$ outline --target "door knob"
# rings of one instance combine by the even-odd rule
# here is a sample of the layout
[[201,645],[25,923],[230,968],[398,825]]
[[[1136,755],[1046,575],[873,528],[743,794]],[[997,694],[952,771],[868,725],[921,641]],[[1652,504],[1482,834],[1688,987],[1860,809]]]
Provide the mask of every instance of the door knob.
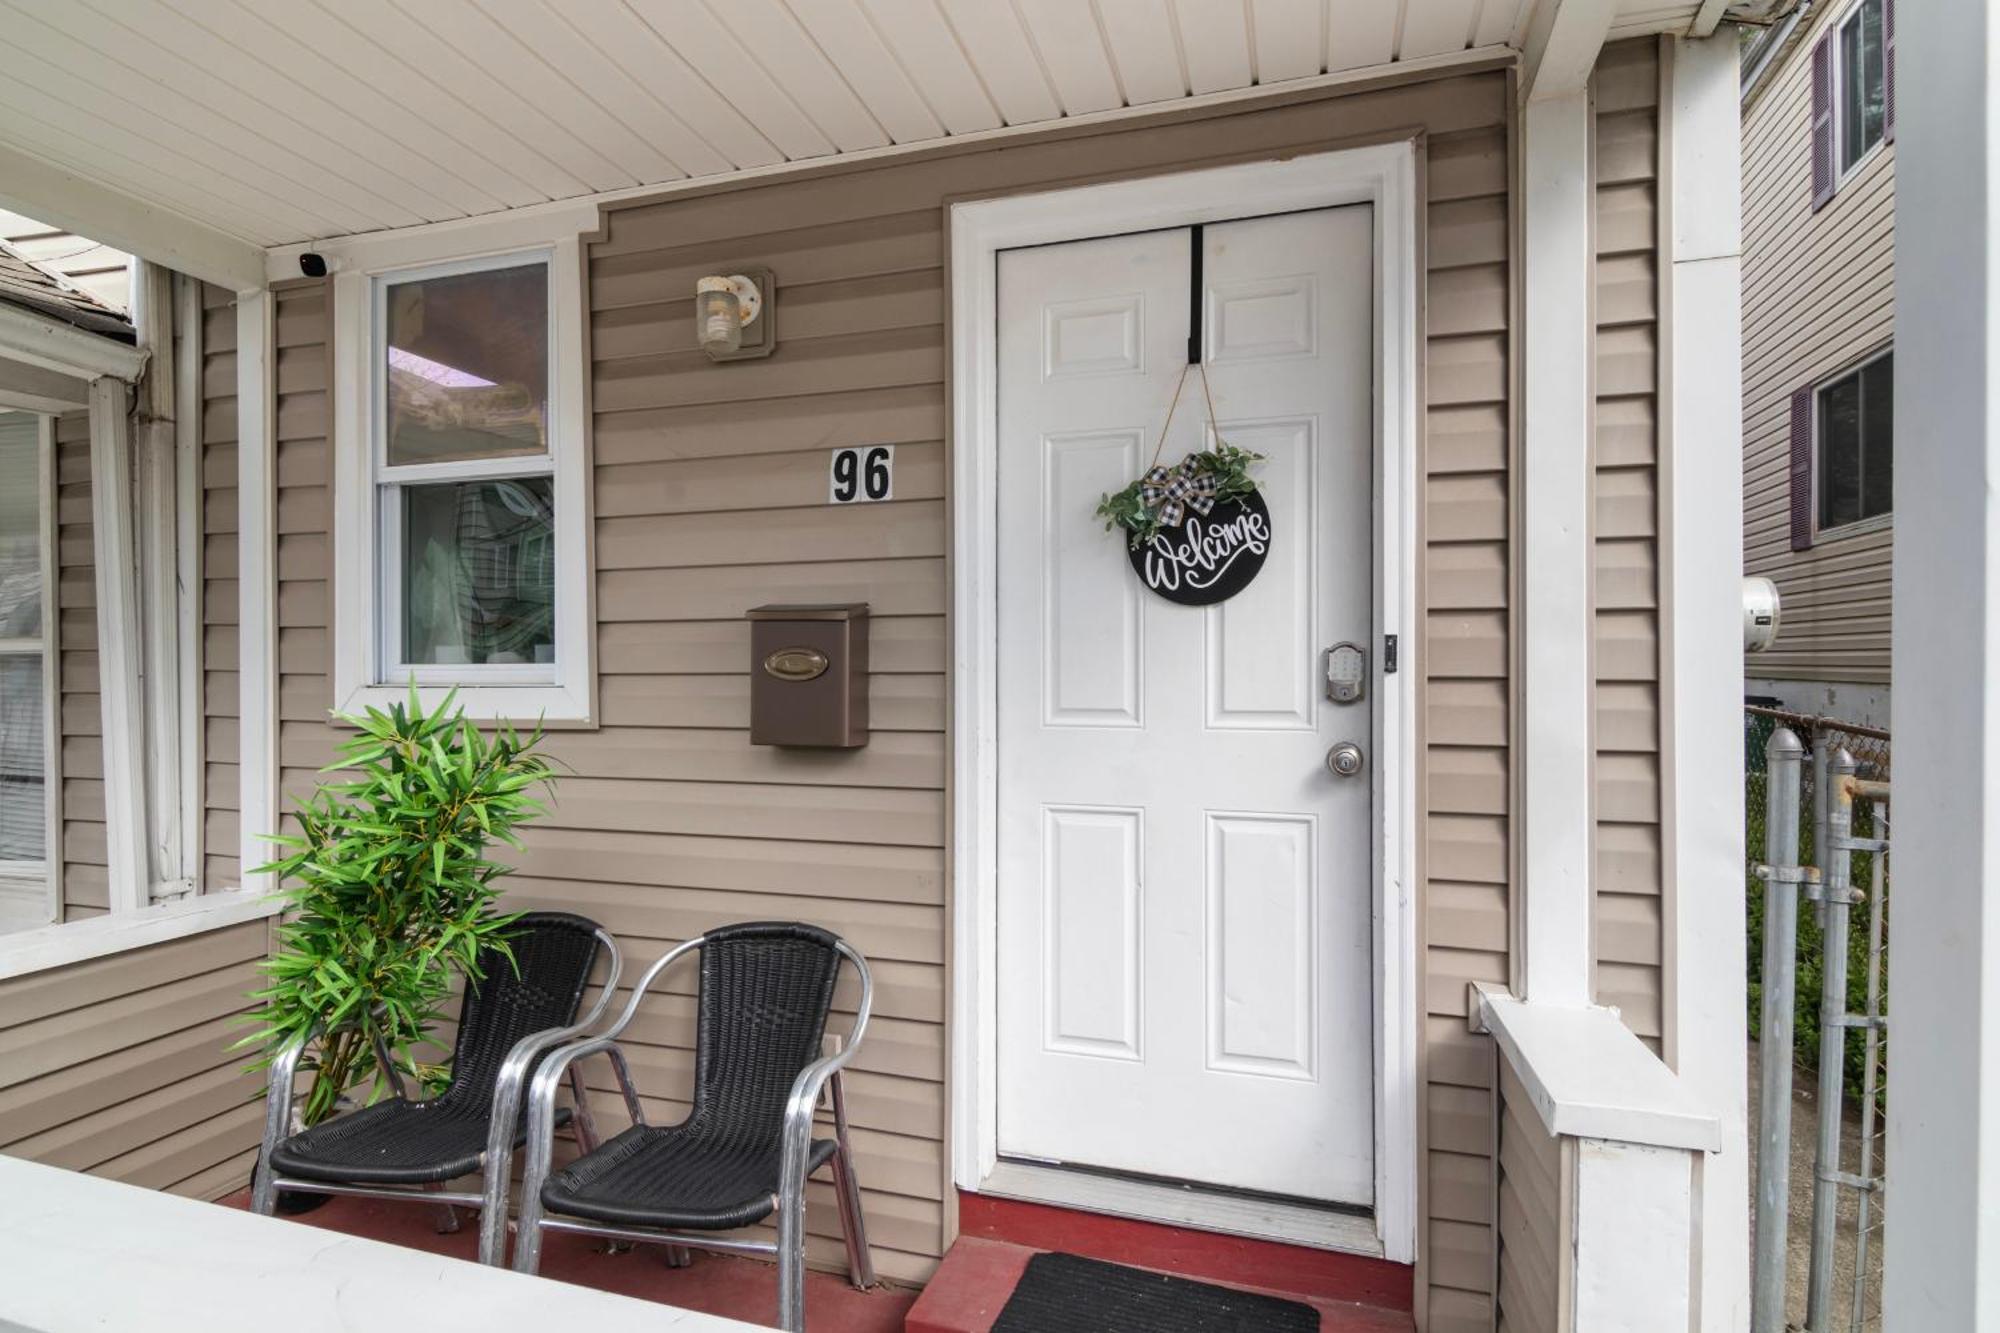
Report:
[[1364,765],[1364,754],[1360,747],[1352,741],[1342,741],[1331,747],[1327,754],[1326,766],[1333,775],[1344,778],[1354,776],[1361,772]]

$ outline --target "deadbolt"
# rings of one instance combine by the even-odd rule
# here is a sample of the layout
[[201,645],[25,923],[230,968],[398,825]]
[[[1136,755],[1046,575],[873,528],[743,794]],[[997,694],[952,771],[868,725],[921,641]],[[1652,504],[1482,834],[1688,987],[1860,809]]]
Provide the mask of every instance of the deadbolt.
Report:
[[1364,765],[1364,755],[1360,747],[1352,741],[1342,741],[1331,747],[1326,758],[1327,767],[1332,774],[1338,777],[1352,777],[1360,773]]
[[1365,689],[1367,670],[1366,651],[1357,643],[1343,642],[1323,651],[1324,688],[1327,699],[1340,704],[1352,704],[1362,699]]

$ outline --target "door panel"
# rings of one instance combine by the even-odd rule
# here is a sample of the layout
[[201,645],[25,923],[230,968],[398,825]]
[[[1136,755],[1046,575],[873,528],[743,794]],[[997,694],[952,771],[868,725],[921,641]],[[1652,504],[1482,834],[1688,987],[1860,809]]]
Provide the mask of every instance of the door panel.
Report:
[[[1163,443],[1161,431],[1187,356],[1193,233],[1180,229],[1009,252],[999,258],[999,1140],[1001,1153],[1333,1202],[1372,1201],[1372,777],[1333,778],[1323,757],[1341,739],[1371,748],[1368,704],[1333,705],[1321,687],[1321,651],[1340,640],[1373,643],[1372,217],[1363,206],[1204,227],[1202,316],[1208,386],[1190,373]],[[1207,609],[1174,605],[1144,592],[1127,559],[1123,533],[1106,533],[1093,508],[1158,458],[1169,465],[1215,438],[1204,407],[1211,393],[1221,438],[1256,452],[1275,537],[1260,575],[1237,597]]]

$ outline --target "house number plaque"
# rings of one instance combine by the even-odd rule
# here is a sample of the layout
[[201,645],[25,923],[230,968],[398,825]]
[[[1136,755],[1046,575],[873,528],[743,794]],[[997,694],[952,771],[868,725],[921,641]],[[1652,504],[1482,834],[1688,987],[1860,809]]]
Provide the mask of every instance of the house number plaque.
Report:
[[829,503],[838,504],[881,501],[893,499],[893,470],[894,446],[879,445],[862,448],[837,448],[831,456],[829,486]]
[[1134,569],[1151,592],[1181,605],[1200,606],[1222,602],[1244,590],[1261,570],[1272,540],[1271,514],[1261,493],[1255,491],[1245,496],[1217,501],[1205,516],[1189,508],[1182,524],[1162,528],[1151,540],[1129,552]]

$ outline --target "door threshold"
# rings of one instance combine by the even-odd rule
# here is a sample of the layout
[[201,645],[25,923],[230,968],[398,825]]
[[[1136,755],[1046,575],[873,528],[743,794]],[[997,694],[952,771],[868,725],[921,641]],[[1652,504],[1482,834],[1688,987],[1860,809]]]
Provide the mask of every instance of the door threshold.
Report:
[[1034,1163],[1004,1160],[996,1164],[977,1187],[979,1193],[1219,1233],[1378,1258],[1386,1253],[1371,1214],[1208,1189],[1128,1178]]

